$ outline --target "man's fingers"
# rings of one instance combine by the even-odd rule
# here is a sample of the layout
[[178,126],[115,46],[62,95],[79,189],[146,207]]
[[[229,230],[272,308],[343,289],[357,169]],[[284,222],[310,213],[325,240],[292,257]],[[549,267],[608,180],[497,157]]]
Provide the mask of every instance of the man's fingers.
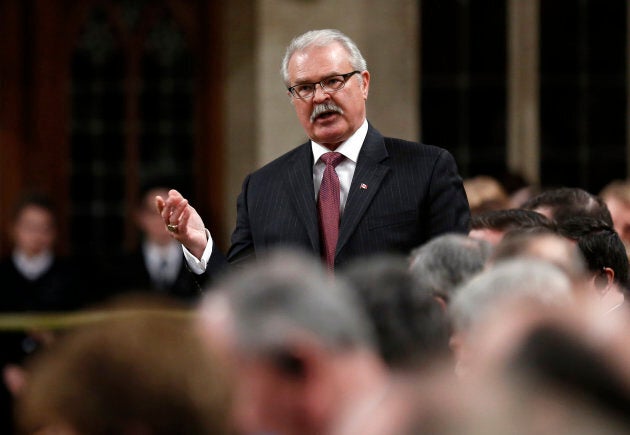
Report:
[[174,189],[172,189],[168,191],[169,198],[178,199],[176,200],[183,199],[184,199],[182,195],[176,190]]
[[178,224],[180,220],[183,213],[188,205],[188,201],[184,198],[180,203],[176,204],[172,211],[170,216],[169,219],[171,224]]
[[179,220],[179,224],[184,228],[188,228],[188,223],[190,216],[191,213],[189,208],[186,208],[182,213]]
[[155,199],[155,203],[157,211],[161,216],[162,214],[162,212],[165,206],[165,203],[164,199],[160,196],[156,196]]

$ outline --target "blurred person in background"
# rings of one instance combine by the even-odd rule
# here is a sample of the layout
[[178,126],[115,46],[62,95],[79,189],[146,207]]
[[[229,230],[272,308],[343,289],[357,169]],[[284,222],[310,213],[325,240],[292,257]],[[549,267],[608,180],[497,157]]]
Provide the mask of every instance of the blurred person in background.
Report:
[[449,346],[450,328],[445,308],[431,292],[417,285],[410,272],[405,257],[381,254],[376,256],[358,259],[343,270],[342,276],[348,280],[351,288],[355,292],[367,311],[375,332],[379,349],[382,357],[392,370],[397,373],[404,373],[420,371],[438,361],[450,360]]
[[589,300],[583,299],[560,305],[545,305],[533,300],[498,300],[492,311],[487,313],[475,327],[475,371],[469,373],[464,382],[454,383],[442,373],[435,373],[438,383],[420,395],[421,400],[417,404],[417,424],[404,435],[426,433],[447,435],[486,434],[516,434],[571,435],[580,434],[619,435],[628,433],[630,422],[628,411],[630,407],[630,373],[627,362],[630,356],[630,345],[627,332],[630,325],[630,316],[624,315],[602,328],[601,316],[593,315]]
[[480,175],[462,180],[470,206],[471,216],[493,210],[500,210],[509,208],[509,198],[502,184],[496,178],[486,175]]
[[543,307],[561,307],[570,303],[574,299],[572,284],[568,276],[557,267],[548,262],[533,258],[516,258],[498,263],[470,280],[459,288],[449,306],[449,311],[453,328],[451,343],[456,358],[457,372],[462,377],[475,376],[475,373],[486,369],[480,361],[483,357],[483,352],[479,349],[477,341],[477,328],[498,309],[508,302],[537,304]]
[[[0,301],[0,312],[9,313],[64,311],[80,308],[94,297],[84,285],[83,268],[71,257],[59,254],[56,250],[57,234],[57,214],[54,205],[48,196],[35,192],[24,194],[13,207],[9,233],[9,238],[12,244],[11,254],[0,261],[0,280],[2,287]],[[11,419],[12,395],[20,391],[23,381],[22,363],[47,340],[47,334],[32,331],[20,332],[4,332],[0,333],[0,344],[2,348],[0,363],[2,368],[3,382],[0,391],[0,424],[7,434],[11,432]]]
[[89,296],[82,287],[81,270],[69,257],[59,255],[56,251],[57,227],[57,216],[52,201],[45,195],[35,193],[25,195],[14,207],[10,229],[10,237],[13,246],[11,254],[0,262],[0,279],[3,284],[2,297],[0,301],[0,311],[53,311],[66,310],[80,307]]
[[566,273],[576,287],[582,286],[587,277],[586,263],[578,247],[571,241],[552,231],[540,231],[536,232],[515,230],[508,233],[496,247],[488,260],[487,266],[491,267],[495,264],[515,258],[534,258],[550,262]]
[[522,204],[534,196],[539,193],[539,188],[536,184],[531,183],[521,174],[517,172],[513,172],[508,170],[508,171],[502,174],[498,179],[507,192],[509,205],[507,208],[521,208]]
[[602,190],[599,195],[606,204],[610,212],[613,221],[614,227],[624,244],[627,253],[630,252],[630,182],[626,180],[614,180],[605,186]]
[[428,292],[447,305],[453,295],[455,289],[473,276],[483,270],[485,264],[493,249],[488,241],[477,239],[458,234],[447,234],[438,237],[413,250],[409,257],[409,270],[417,287]]
[[537,231],[540,230],[555,230],[555,222],[542,214],[532,210],[518,209],[507,209],[486,212],[475,216],[471,219],[471,227],[468,236],[474,239],[485,240],[493,246],[496,246],[507,232],[515,230],[522,230],[529,229]]
[[601,303],[602,308],[606,311],[617,309],[623,304],[628,287],[629,267],[627,255],[623,243],[613,227],[606,222],[589,216],[577,216],[570,218],[566,218],[558,227],[559,233],[568,239],[575,242],[585,260],[587,269],[589,273],[589,281],[593,296],[597,295]]
[[155,197],[168,195],[168,185],[172,185],[170,181],[152,180],[142,188],[139,201],[133,212],[133,218],[141,234],[141,240],[138,248],[125,254],[111,265],[111,270],[107,274],[111,281],[110,290],[116,293],[133,292],[147,292],[168,295],[190,303],[196,302],[201,294],[201,287],[205,282],[206,274],[196,277],[186,266],[180,244],[170,236],[155,205]]
[[559,224],[565,219],[577,216],[589,216],[603,221],[609,225],[613,225],[612,217],[605,202],[600,198],[590,193],[583,189],[577,188],[563,187],[559,188],[546,190],[531,198],[523,204],[521,208],[527,210],[532,210],[540,213]]

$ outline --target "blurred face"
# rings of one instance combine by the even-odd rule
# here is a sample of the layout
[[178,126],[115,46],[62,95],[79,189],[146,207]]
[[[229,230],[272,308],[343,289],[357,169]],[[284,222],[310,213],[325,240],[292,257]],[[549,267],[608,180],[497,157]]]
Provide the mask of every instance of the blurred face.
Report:
[[258,358],[253,359],[243,358],[237,362],[237,387],[235,397],[235,416],[238,427],[246,433],[276,433],[286,435],[304,435],[312,432],[309,424],[304,417],[301,398],[302,384],[299,380],[293,379],[282,373],[269,362]]
[[630,245],[630,206],[623,202],[613,197],[605,199],[605,201],[608,207],[612,217],[615,229],[626,246]]
[[56,235],[54,219],[49,210],[36,205],[28,205],[18,215],[13,228],[13,235],[15,246],[29,256],[34,256],[42,253],[48,250],[52,250]]
[[[366,105],[370,76],[366,70],[359,74],[363,80],[363,85],[358,74],[351,76],[340,91],[330,93],[325,92],[318,83],[313,97],[306,99],[291,98],[299,120],[309,138],[333,150],[346,140],[361,126],[366,116]],[[331,76],[345,74],[353,71],[346,51],[338,42],[324,47],[310,47],[303,51],[294,53],[289,62],[288,67],[289,77],[291,86],[304,83],[315,83]],[[315,111],[324,108],[319,115],[313,116]]]
[[479,229],[473,229],[469,232],[468,236],[473,239],[484,240],[491,244],[491,245],[496,246],[502,239],[505,232],[497,230],[486,228],[481,228]]
[[484,375],[492,375],[498,373],[509,363],[510,359],[529,331],[538,324],[542,323],[548,316],[563,313],[559,308],[551,309],[535,302],[521,299],[516,300],[498,301],[497,306],[492,309],[467,331],[462,332],[462,344],[467,358],[463,361],[465,365],[463,375],[469,379],[474,379]]
[[241,354],[236,343],[235,328],[229,303],[222,293],[224,289],[215,289],[213,293],[207,295],[204,299],[200,316],[199,331],[205,345],[221,358],[233,370],[235,389],[232,416],[239,433],[257,434],[276,433],[284,435],[304,435],[308,433],[299,410],[299,394],[301,387],[300,379],[294,379],[284,374],[267,359]]

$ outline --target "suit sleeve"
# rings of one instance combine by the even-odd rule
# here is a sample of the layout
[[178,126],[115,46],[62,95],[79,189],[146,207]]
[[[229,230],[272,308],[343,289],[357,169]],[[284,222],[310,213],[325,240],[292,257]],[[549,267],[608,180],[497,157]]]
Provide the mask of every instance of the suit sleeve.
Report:
[[427,218],[428,227],[426,233],[430,238],[446,233],[453,232],[467,234],[469,230],[470,216],[470,211],[468,202],[461,178],[458,172],[457,166],[453,157],[448,151],[442,150],[436,159],[429,185],[429,208]]
[[236,226],[231,237],[231,246],[227,255],[227,259],[230,264],[238,264],[249,260],[255,258],[255,254],[254,243],[250,225],[248,201],[248,193],[250,176],[247,176],[243,183],[242,190],[237,199],[237,217]]

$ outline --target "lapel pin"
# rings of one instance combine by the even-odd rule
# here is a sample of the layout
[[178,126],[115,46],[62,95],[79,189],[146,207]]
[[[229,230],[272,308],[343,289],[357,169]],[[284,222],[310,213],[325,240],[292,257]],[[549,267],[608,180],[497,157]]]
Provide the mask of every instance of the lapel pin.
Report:
[[363,183],[360,184],[360,189],[367,190],[368,187],[367,184]]

